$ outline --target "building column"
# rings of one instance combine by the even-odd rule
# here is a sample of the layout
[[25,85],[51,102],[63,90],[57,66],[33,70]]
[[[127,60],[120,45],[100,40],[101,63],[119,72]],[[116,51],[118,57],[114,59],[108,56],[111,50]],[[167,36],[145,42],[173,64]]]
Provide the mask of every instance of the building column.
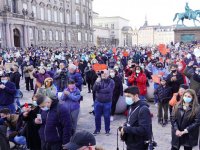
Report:
[[9,48],[11,47],[11,43],[10,38],[11,40],[10,33],[10,28],[8,23],[6,23],[6,47]]
[[27,26],[24,25],[23,27],[24,31],[23,29],[24,33],[24,45],[22,46],[27,47],[28,47],[27,33]]
[[11,41],[11,47],[14,47],[14,37],[13,28],[13,24],[10,24],[10,35],[11,39],[10,37]]
[[30,39],[29,26],[27,26],[27,44],[29,48],[30,46]]
[[22,14],[22,9],[23,5],[22,4],[22,0],[17,0],[17,12],[20,14]]

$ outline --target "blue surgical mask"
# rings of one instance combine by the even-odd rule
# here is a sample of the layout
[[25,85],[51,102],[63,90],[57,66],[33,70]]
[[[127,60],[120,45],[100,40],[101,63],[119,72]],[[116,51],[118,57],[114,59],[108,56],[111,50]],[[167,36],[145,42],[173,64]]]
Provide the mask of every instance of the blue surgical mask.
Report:
[[125,97],[126,104],[128,105],[132,105],[134,103],[131,97]]
[[37,107],[38,106],[36,101],[32,101],[33,106]]
[[6,84],[8,80],[2,80],[0,81],[4,84]]
[[50,109],[46,106],[40,109],[44,110],[42,111],[48,111]]
[[187,97],[183,97],[184,102],[186,103],[190,103],[192,100],[192,98]]

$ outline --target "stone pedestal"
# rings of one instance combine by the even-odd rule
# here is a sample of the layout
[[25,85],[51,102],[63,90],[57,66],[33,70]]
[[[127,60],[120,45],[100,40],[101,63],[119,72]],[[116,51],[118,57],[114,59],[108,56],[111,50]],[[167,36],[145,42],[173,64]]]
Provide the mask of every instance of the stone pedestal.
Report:
[[177,42],[181,42],[181,41],[185,43],[188,43],[194,41],[200,41],[200,27],[177,27],[174,29],[175,39],[174,41]]

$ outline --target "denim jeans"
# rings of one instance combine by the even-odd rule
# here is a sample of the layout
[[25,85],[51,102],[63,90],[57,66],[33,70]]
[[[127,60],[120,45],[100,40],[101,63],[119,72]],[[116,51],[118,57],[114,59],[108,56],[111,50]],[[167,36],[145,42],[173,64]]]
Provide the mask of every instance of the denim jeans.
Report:
[[111,131],[110,130],[110,122],[111,108],[112,102],[104,103],[99,102],[96,100],[94,105],[95,117],[95,121],[96,131],[100,132],[101,128],[101,118],[102,114],[104,116],[105,130],[107,132]]
[[[155,83],[154,84],[154,91],[158,89],[157,88],[159,87],[159,84]],[[154,103],[158,103],[158,99],[157,96],[154,95]]]
[[8,108],[11,112],[11,114],[14,114],[16,110],[15,105],[13,104],[9,104],[11,105],[4,106],[0,106],[0,110],[6,108]]

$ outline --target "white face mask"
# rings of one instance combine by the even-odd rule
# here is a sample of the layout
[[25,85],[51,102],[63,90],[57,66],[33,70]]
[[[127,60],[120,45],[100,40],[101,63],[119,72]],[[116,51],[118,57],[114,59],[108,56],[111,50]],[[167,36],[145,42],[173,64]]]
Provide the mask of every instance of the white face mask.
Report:
[[140,70],[136,70],[136,73],[139,74],[140,72]]
[[115,77],[115,73],[110,73],[110,75],[112,78]]

